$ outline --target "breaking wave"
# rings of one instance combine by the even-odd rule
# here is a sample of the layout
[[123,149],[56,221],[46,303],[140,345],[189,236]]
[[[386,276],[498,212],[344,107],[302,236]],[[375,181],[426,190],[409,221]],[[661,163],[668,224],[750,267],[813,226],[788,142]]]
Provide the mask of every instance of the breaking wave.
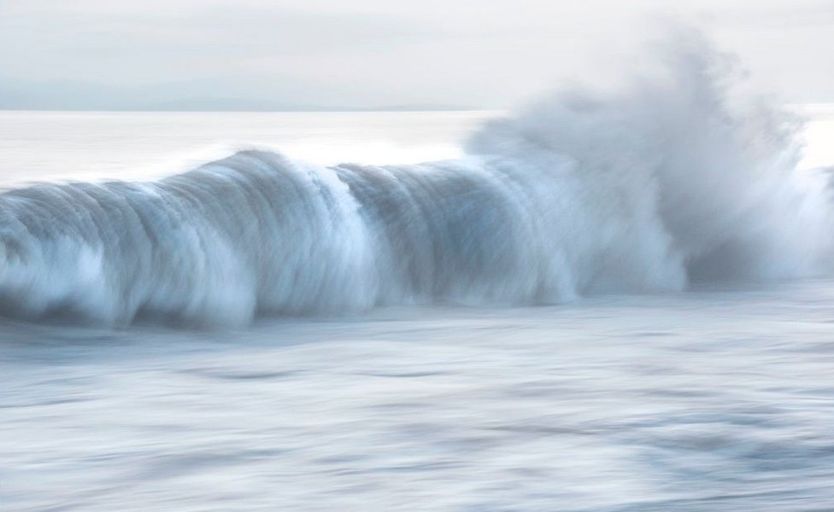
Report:
[[772,280],[828,273],[830,212],[823,175],[795,171],[800,155],[796,120],[758,100],[740,98],[726,60],[693,36],[679,40],[659,58],[665,70],[614,92],[566,91],[529,106],[517,115],[489,123],[471,137],[462,160],[396,166],[341,165],[326,167],[307,164],[267,151],[244,151],[183,174],[148,183],[95,183],[41,184],[0,194],[0,297],[5,314],[34,319],[53,316],[123,326],[142,316],[205,325],[241,325],[259,314],[349,313],[380,305],[421,303],[508,304],[559,303],[588,293],[684,290],[692,281]]

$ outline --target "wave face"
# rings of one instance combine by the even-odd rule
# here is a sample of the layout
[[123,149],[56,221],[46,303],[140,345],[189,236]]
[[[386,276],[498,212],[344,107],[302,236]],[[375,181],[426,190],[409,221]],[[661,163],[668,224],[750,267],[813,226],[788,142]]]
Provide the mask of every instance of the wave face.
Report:
[[471,136],[464,159],[404,166],[313,166],[265,151],[244,151],[184,174],[149,183],[41,184],[0,194],[0,296],[4,313],[31,319],[53,316],[120,326],[142,317],[206,325],[242,325],[259,313],[292,315],[359,311],[379,305],[445,302],[468,304],[554,304],[588,293],[682,290],[696,280],[766,280],[808,276],[827,272],[829,210],[823,178],[794,172],[800,155],[795,120],[758,102],[735,99],[723,60],[695,38],[684,38],[660,59],[668,65],[665,72],[612,93],[566,91],[532,105],[514,117],[494,121]]

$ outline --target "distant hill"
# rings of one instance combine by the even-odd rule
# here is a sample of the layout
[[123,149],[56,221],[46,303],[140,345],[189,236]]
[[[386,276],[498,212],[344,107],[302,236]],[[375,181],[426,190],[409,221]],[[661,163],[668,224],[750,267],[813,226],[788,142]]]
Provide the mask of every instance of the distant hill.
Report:
[[281,101],[261,98],[255,95],[237,93],[230,95],[211,95],[197,89],[192,94],[182,93],[183,89],[196,89],[194,84],[175,84],[130,88],[117,88],[77,82],[19,83],[9,83],[0,77],[0,110],[67,110],[90,111],[102,110],[125,111],[283,111],[291,112],[314,111],[442,111],[475,110],[479,108],[469,105],[455,105],[423,103],[388,105],[347,104],[328,104],[299,101]]

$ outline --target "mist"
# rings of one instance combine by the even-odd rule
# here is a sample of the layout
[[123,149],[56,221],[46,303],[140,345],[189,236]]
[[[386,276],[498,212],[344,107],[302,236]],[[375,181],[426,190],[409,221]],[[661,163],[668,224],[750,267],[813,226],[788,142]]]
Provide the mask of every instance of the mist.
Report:
[[640,48],[668,21],[699,25],[727,51],[738,55],[753,79],[780,93],[787,103],[829,102],[834,84],[834,55],[827,50],[834,27],[834,5],[822,0],[715,1],[707,0],[678,2],[594,0],[577,5],[539,0],[479,2],[469,0],[427,1],[416,4],[363,0],[346,3],[248,0],[243,2],[177,0],[134,3],[91,0],[58,3],[45,0],[6,0],[0,3],[0,109],[175,110],[316,110],[508,108],[565,81],[596,83],[615,80],[641,59]]

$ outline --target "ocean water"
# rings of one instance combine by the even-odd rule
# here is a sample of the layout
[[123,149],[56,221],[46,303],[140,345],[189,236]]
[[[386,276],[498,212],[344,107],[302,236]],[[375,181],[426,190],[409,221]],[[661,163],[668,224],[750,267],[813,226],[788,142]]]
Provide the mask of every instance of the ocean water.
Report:
[[695,291],[685,294],[591,299],[565,306],[515,309],[413,308],[379,310],[357,319],[261,320],[248,329],[231,332],[172,331],[146,327],[125,330],[65,329],[7,323],[3,325],[0,443],[3,510],[421,510],[440,511],[555,510],[586,511],[828,511],[834,504],[834,388],[830,383],[834,359],[834,281],[813,281],[764,289]]
[[834,326],[828,167],[834,165],[834,110],[824,104],[791,108],[809,119],[803,127],[782,112],[734,104],[699,68],[668,84],[609,97],[572,94],[546,100],[520,112],[320,113],[0,113],[0,172],[5,190],[0,199],[0,297],[5,320],[0,321],[0,509],[11,511],[213,510],[594,511],[834,511]]

